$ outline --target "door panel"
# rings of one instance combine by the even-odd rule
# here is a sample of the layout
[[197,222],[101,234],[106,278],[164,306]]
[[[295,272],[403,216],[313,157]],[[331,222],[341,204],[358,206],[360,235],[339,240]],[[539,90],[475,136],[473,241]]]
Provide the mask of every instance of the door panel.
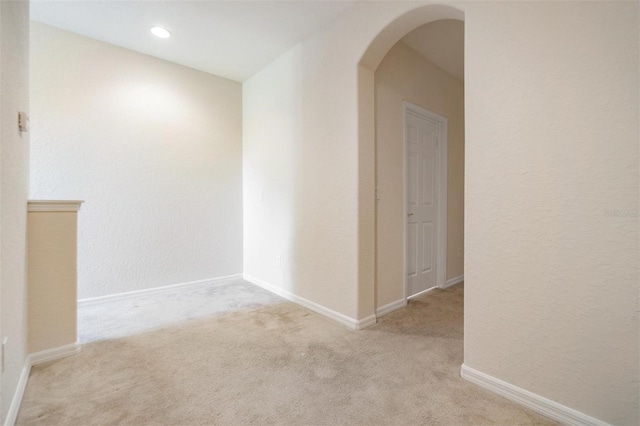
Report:
[[422,250],[423,254],[422,259],[422,273],[428,272],[432,269],[433,265],[433,249],[434,245],[433,243],[434,239],[433,232],[433,223],[427,222],[422,224]]
[[422,158],[422,167],[421,169],[423,177],[423,181],[421,186],[422,190],[422,201],[424,205],[432,205],[434,202],[433,198],[435,189],[434,185],[435,175],[434,171],[435,163],[435,158],[432,156],[423,155]]
[[406,252],[407,270],[407,297],[436,286],[436,253],[438,210],[437,187],[438,165],[438,140],[440,133],[439,123],[412,113],[408,111],[405,117],[407,172],[406,188],[407,234],[406,238],[407,244]]
[[[415,206],[418,202],[418,192],[419,188],[418,181],[415,179],[407,180],[408,184],[408,191],[407,196],[409,205]],[[408,173],[411,175],[416,175],[416,177],[419,172],[418,163],[419,156],[413,152],[409,152],[408,157]]]
[[409,248],[410,248],[408,257],[407,258],[407,270],[408,276],[412,277],[417,276],[417,265],[418,263],[416,258],[417,254],[417,240],[416,238],[418,234],[417,231],[417,225],[414,223],[408,225],[407,230],[408,228],[407,243]]

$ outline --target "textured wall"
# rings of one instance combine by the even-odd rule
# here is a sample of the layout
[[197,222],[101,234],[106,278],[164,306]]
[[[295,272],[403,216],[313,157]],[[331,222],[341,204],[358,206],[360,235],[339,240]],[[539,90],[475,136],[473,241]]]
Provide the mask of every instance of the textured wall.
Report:
[[[358,67],[358,62],[367,46],[380,29],[377,25],[412,5],[383,2],[374,6],[359,3],[326,28],[291,49],[243,84],[244,227],[245,272],[352,318],[362,319],[374,314],[374,196],[375,170],[373,146],[359,146],[357,142],[362,130],[373,136],[373,91],[358,99],[358,84],[364,80],[373,88],[373,74]],[[358,121],[358,107],[370,109],[370,128],[360,127]],[[282,267],[277,267],[277,257],[282,257]],[[433,19],[453,17],[445,14]]]
[[288,291],[295,291],[291,269],[295,266],[292,243],[296,235],[298,223],[293,215],[300,172],[296,165],[300,151],[300,129],[295,124],[295,118],[299,114],[301,98],[299,90],[300,82],[299,50],[293,49],[243,84],[243,124],[244,272]]
[[28,82],[29,52],[29,6],[27,1],[0,1],[0,127],[1,131],[0,136],[0,262],[1,336],[8,339],[5,351],[5,369],[1,377],[1,418],[5,419],[9,407],[13,398],[26,355],[26,230],[29,158],[29,133],[19,133],[17,122],[18,111],[29,112],[29,86]]
[[242,207],[241,84],[40,24],[32,23],[32,177],[31,197],[41,199],[85,199],[79,222],[78,297],[84,298],[187,282],[240,273],[242,269]]
[[[329,110],[315,108],[329,101],[331,82],[336,80],[333,75],[315,69],[322,64],[323,56],[306,56],[306,43],[291,50],[243,84],[244,228],[244,272],[353,318],[356,314],[356,288],[351,286],[356,277],[356,247],[357,225],[354,205],[351,199],[355,194],[355,170],[346,166],[356,161],[355,148],[332,134],[341,118]],[[282,266],[278,266],[277,257],[282,258]],[[325,174],[328,167],[336,173]]]
[[[358,146],[359,132],[364,131],[358,122],[358,108],[368,107],[373,114],[373,91],[359,100],[357,86],[364,78],[373,88],[373,75],[365,70],[359,75],[358,62],[367,45],[377,33],[376,25],[393,15],[396,5],[381,3],[372,8],[365,4],[358,4],[332,24],[287,52],[243,84],[244,116],[243,120],[245,229],[245,272],[352,318],[362,319],[374,314],[374,158],[373,146]],[[282,256],[283,266],[277,267],[277,256]],[[267,220],[277,214],[282,222]],[[433,18],[452,18],[443,14]],[[400,10],[411,5],[402,3]]]
[[405,44],[400,42],[391,49],[375,72],[376,95],[376,182],[379,197],[376,214],[376,306],[380,307],[403,298],[405,277],[404,242],[405,204],[404,195],[404,100],[448,118],[447,253],[447,279],[463,275],[463,257],[457,255],[464,247],[464,89],[461,81],[448,74]]
[[[477,5],[466,12],[466,86],[467,140],[466,165],[465,364],[471,367],[613,424],[637,424],[639,411],[638,227],[638,78],[638,3],[574,2]],[[608,211],[627,212],[625,217],[610,217]]]
[[292,265],[295,290],[308,298],[346,314],[361,317],[374,311],[371,295],[373,271],[372,224],[373,169],[372,162],[374,115],[372,106],[373,72],[390,48],[408,32],[433,19],[465,19],[466,46],[465,95],[465,251],[465,362],[471,367],[612,424],[638,423],[638,217],[609,217],[606,211],[632,212],[638,208],[638,3],[604,2],[451,2],[457,10],[441,6],[424,7],[414,2],[362,2],[290,53],[291,66],[300,67],[299,78],[275,83],[283,93],[301,93],[299,113],[284,120],[283,127],[299,133],[296,185],[301,185],[300,198],[286,213],[295,220],[311,222],[315,227],[299,226],[291,242],[292,252],[305,251]]

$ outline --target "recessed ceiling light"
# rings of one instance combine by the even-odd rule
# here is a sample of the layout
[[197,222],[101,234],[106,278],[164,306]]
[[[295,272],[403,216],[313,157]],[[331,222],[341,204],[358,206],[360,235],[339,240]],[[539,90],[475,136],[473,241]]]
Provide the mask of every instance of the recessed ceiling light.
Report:
[[171,34],[167,29],[161,27],[155,26],[157,27],[153,27],[150,29],[151,33],[160,38],[168,38],[172,35]]

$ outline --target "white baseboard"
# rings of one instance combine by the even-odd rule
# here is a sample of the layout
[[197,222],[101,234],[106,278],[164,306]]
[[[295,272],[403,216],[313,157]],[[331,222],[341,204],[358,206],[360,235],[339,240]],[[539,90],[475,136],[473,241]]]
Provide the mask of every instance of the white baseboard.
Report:
[[42,351],[35,353],[29,355],[30,365],[32,366],[51,361],[60,359],[69,356],[76,354],[80,351],[81,347],[78,341],[74,343]]
[[435,286],[430,288],[429,288],[407,297],[407,300],[411,300],[412,299],[417,298],[435,290],[440,289],[440,287]]
[[407,299],[400,299],[376,309],[376,314],[377,318],[383,317],[383,316],[388,314],[396,310],[403,308],[407,306]]
[[366,317],[360,320],[356,320],[356,325],[355,329],[358,330],[362,330],[374,325],[377,323],[377,316],[374,314],[371,315]]
[[31,368],[30,359],[28,355],[25,360],[17,386],[7,414],[4,421],[4,426],[14,426],[17,418],[24,394],[28,380]]
[[4,421],[4,426],[13,426],[16,422],[32,366],[46,362],[60,359],[80,352],[80,345],[77,341],[76,343],[70,344],[31,354],[26,357],[17,386],[6,417]]
[[244,274],[244,280],[248,281],[287,300],[291,301],[317,313],[333,320],[354,330],[360,330],[370,326],[376,323],[376,315],[371,315],[361,320],[357,320],[328,308],[317,303],[301,297],[248,274]]
[[235,274],[231,275],[213,278],[171,285],[140,290],[109,295],[99,297],[80,299],[78,301],[78,306],[80,307],[89,306],[128,299],[143,296],[161,293],[174,290],[178,288],[183,288],[205,284],[212,285],[219,284],[234,280],[243,278],[243,274]]
[[559,422],[569,425],[584,426],[611,426],[604,422],[531,392],[476,370],[463,364],[461,368],[461,377],[466,380],[488,390]]
[[464,275],[460,275],[460,276],[455,277],[447,280],[444,286],[442,287],[443,289],[460,283],[464,281]]

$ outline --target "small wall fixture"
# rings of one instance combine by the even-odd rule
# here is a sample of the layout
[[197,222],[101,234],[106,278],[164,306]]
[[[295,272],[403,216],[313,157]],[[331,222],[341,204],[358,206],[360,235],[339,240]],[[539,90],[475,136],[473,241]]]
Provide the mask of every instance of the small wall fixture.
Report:
[[160,38],[167,38],[171,37],[171,33],[166,29],[161,27],[155,26],[157,27],[153,27],[150,29],[151,33]]
[[29,130],[29,118],[26,112],[18,112],[18,127],[20,132],[28,132]]

